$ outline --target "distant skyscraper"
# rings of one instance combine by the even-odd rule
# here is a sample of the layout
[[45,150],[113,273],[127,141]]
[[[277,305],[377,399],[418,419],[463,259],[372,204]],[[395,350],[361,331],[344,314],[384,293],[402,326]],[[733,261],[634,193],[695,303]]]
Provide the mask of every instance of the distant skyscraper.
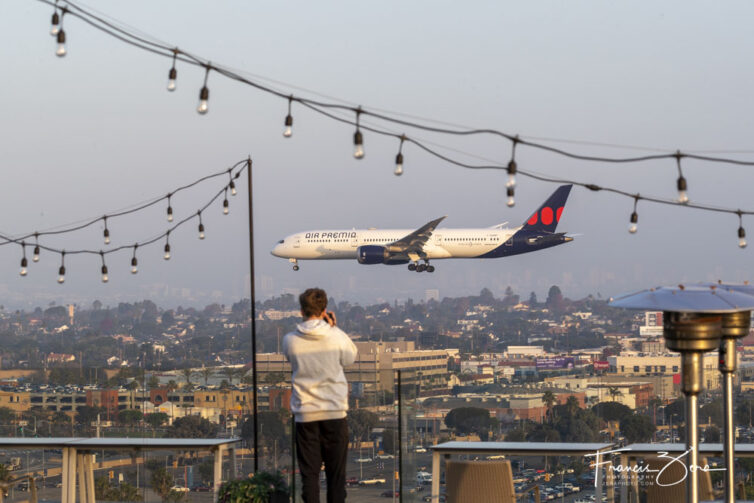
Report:
[[434,300],[439,302],[440,298],[439,290],[437,289],[426,289],[425,292],[425,301],[427,301]]
[[75,308],[73,304],[69,304],[68,307],[69,320],[70,324],[68,325],[73,326],[74,322],[74,318]]

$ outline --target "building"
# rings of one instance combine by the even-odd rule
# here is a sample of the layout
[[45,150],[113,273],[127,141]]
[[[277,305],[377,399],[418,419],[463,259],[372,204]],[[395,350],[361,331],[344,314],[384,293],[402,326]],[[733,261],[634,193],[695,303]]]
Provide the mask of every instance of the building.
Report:
[[[624,352],[617,356],[608,357],[611,374],[623,376],[672,375],[680,374],[681,362],[680,354],[649,355],[637,353]],[[718,368],[718,357],[716,352],[705,353],[703,360],[703,387],[708,390],[718,389],[721,385],[721,375]]]
[[[354,342],[358,350],[356,361],[344,369],[349,384],[351,396],[369,404],[379,405],[384,403],[388,396],[393,396],[397,376],[396,371],[400,370],[403,387],[415,386],[416,392],[423,396],[447,392],[448,374],[448,352],[444,350],[416,350],[414,341],[405,341],[385,342],[369,341],[367,342]],[[264,353],[256,355],[260,382],[265,382],[266,376],[273,372],[285,374],[288,381],[291,372],[290,366],[282,353]]]

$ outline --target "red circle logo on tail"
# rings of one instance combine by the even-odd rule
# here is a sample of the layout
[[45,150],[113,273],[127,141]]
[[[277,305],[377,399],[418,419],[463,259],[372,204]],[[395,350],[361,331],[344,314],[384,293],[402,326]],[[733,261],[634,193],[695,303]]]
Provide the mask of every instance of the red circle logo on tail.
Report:
[[544,207],[541,211],[541,219],[543,224],[545,225],[549,225],[552,223],[553,219],[553,213],[552,208],[548,207]]
[[530,218],[527,223],[529,225],[535,225],[538,221],[538,213],[535,212]]
[[558,208],[556,212],[556,220],[559,222],[560,219],[564,208],[562,206]]

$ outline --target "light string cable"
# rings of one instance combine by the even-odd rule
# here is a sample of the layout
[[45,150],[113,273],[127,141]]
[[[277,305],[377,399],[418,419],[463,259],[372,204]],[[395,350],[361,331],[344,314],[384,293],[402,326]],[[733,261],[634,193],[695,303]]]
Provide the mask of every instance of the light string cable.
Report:
[[[64,13],[82,20],[93,27],[125,43],[172,60],[174,64],[178,61],[205,69],[205,87],[208,75],[211,71],[287,101],[290,115],[290,106],[294,101],[323,116],[356,126],[360,134],[360,129],[387,136],[393,136],[403,143],[413,144],[428,154],[455,166],[471,169],[508,169],[508,175],[519,173],[524,176],[541,181],[557,183],[569,183],[595,191],[601,190],[631,198],[635,202],[642,200],[661,204],[680,205],[699,210],[751,215],[754,212],[687,202],[686,181],[681,172],[680,159],[687,158],[702,161],[754,167],[754,161],[750,161],[679,151],[628,157],[610,157],[581,154],[492,129],[478,129],[441,127],[393,116],[398,115],[409,118],[408,114],[380,113],[360,106],[356,107],[339,103],[320,101],[280,91],[244,76],[222,65],[213,64],[207,59],[194,55],[175,46],[149,39],[95,15],[70,0],[61,8],[51,0],[36,0],[59,9]],[[515,146],[537,149],[561,156],[577,160],[608,163],[634,163],[676,158],[679,174],[678,184],[679,200],[669,200],[657,197],[640,196],[621,189],[538,174],[530,171],[507,167],[496,165],[473,165],[456,160],[429,147],[423,142],[403,134],[392,133],[335,116],[332,112],[354,112],[357,118],[367,116],[389,123],[432,133],[457,136],[492,135],[505,139]]]
[[[131,268],[131,273],[136,275],[138,262],[136,255],[137,249],[145,247],[165,239],[166,243],[166,260],[170,258],[169,251],[169,239],[172,232],[198,217],[202,231],[201,214],[227,193],[230,183],[224,185],[201,207],[196,212],[192,213],[168,227],[165,231],[150,238],[131,244],[125,244],[107,250],[87,249],[63,249],[39,243],[38,238],[44,235],[57,235],[76,231],[103,220],[105,216],[95,219],[86,224],[57,231],[32,233],[23,237],[15,238],[0,234],[0,246],[11,244],[18,244],[22,247],[21,276],[26,276],[28,272],[28,262],[26,258],[26,239],[30,236],[34,237],[34,263],[39,261],[40,249],[60,256],[61,261],[58,282],[62,284],[65,280],[65,255],[99,255],[101,259],[102,282],[108,282],[109,278],[107,267],[104,256],[126,250],[132,251]],[[231,182],[239,177],[246,170],[250,168],[250,158],[236,163],[233,167],[218,173],[206,176],[196,181],[178,188],[168,195],[128,211],[110,214],[105,217],[120,216],[137,212],[154,205],[164,200],[177,192],[193,187],[206,180],[220,176],[230,176]],[[226,207],[223,200],[223,214]]]
[[[337,109],[355,112],[394,124],[439,134],[465,136],[486,134],[500,137],[510,142],[516,141],[518,145],[546,151],[562,156],[578,160],[611,163],[630,163],[675,158],[680,151],[629,157],[610,157],[581,154],[523,138],[491,128],[451,128],[434,126],[393,116],[398,115],[409,116],[405,114],[386,114],[362,107],[357,108],[346,104],[316,100],[281,91],[244,76],[226,66],[213,63],[208,59],[195,55],[176,46],[148,39],[143,35],[138,35],[88,11],[72,1],[68,1],[63,8],[68,15],[77,17],[93,27],[123,42],[169,59],[205,68],[207,72],[213,71],[228,78],[245,84],[289,102],[312,105],[323,115],[322,109]],[[702,161],[733,164],[747,166],[754,166],[754,161],[750,161],[685,152],[681,156]],[[35,0],[54,7],[56,3],[52,0]],[[618,147],[621,145],[608,145]]]

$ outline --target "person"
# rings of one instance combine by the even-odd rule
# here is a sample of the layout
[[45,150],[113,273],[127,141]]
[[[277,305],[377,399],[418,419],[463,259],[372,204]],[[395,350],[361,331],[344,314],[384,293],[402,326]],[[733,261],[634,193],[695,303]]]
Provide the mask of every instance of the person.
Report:
[[299,296],[303,322],[298,324],[295,330],[285,335],[283,342],[283,351],[292,367],[292,384],[291,409],[295,417],[297,455],[302,481],[302,495],[304,503],[318,503],[320,490],[319,477],[321,466],[324,461],[327,483],[327,503],[343,503],[346,497],[346,467],[348,443],[348,429],[346,419],[348,407],[348,387],[343,367],[354,363],[358,350],[346,333],[337,327],[335,313],[327,311],[327,296],[324,290],[312,287]]

